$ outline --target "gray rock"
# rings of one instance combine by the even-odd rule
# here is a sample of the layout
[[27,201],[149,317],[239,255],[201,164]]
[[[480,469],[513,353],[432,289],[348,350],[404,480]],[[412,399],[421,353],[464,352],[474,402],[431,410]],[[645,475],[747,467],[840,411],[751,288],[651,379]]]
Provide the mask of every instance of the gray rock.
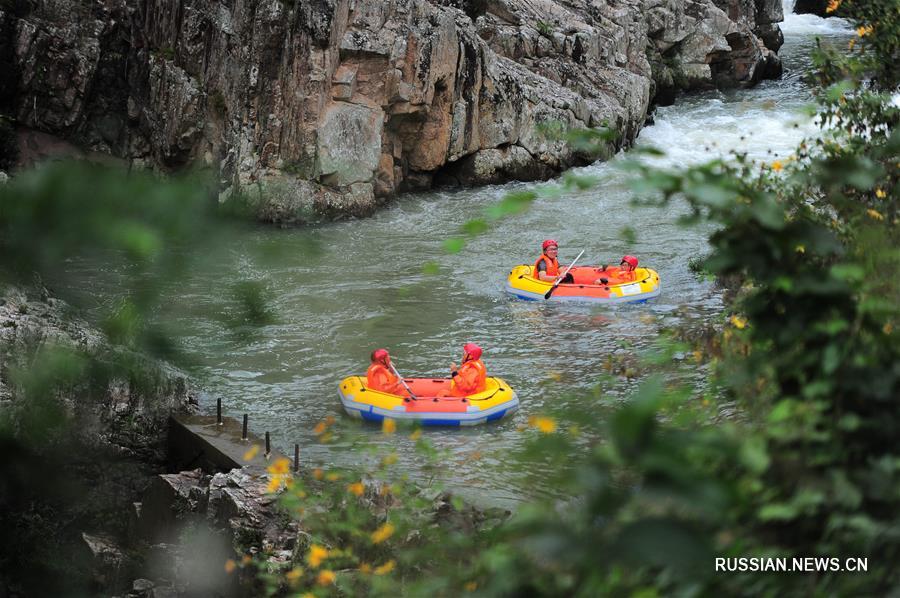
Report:
[[[67,416],[79,423],[73,429],[86,446],[110,448],[115,452],[124,454],[137,452],[161,461],[160,453],[169,415],[174,412],[190,412],[196,408],[192,401],[197,391],[190,384],[185,374],[169,366],[146,359],[145,364],[149,373],[153,373],[152,379],[139,386],[128,380],[113,380],[97,401],[77,401],[71,396],[59,398]],[[112,349],[100,332],[85,322],[73,317],[67,304],[50,296],[45,289],[24,290],[18,287],[0,287],[0,405],[5,401],[17,402],[24,399],[9,382],[12,368],[28,362],[38,347],[47,344],[55,344],[89,354],[101,354]]]
[[198,160],[218,168],[223,189],[272,188],[257,203],[260,219],[292,225],[347,214],[370,214],[377,198],[455,178],[474,184],[514,179],[536,179],[594,159],[536,133],[536,126],[555,122],[570,128],[608,126],[618,132],[609,150],[629,145],[642,127],[654,98],[664,101],[681,89],[748,85],[779,74],[781,0],[621,0],[614,2],[539,0],[440,0],[271,2],[255,0],[235,4],[206,0],[100,2],[98,10],[82,10],[77,3],[40,0],[25,18],[14,18],[15,64],[19,71],[16,116],[22,124],[152,167],[179,168]]
[[132,593],[137,594],[141,596],[149,596],[151,590],[155,587],[155,583],[147,579],[135,579],[132,585]]

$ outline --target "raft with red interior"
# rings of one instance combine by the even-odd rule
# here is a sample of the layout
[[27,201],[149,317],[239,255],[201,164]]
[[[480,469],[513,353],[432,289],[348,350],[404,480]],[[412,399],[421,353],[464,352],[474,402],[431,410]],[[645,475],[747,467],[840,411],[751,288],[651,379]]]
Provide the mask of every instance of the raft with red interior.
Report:
[[[603,303],[627,303],[642,302],[660,295],[661,287],[658,273],[652,269],[640,267],[631,272],[626,271],[618,266],[597,267],[593,266],[573,266],[569,272],[573,275],[574,283],[560,283],[550,296],[549,301],[583,301]],[[525,300],[544,301],[546,293],[551,289],[553,283],[540,280],[535,277],[534,265],[520,265],[513,268],[507,279],[506,292]]]
[[518,408],[519,402],[515,392],[502,379],[487,377],[484,391],[463,397],[439,396],[449,391],[451,379],[421,378],[404,378],[416,398],[412,399],[408,395],[400,396],[366,388],[366,376],[350,376],[341,381],[338,388],[338,394],[348,415],[372,421],[381,421],[386,418],[401,420],[414,420],[426,425],[470,426],[498,420],[512,413]]

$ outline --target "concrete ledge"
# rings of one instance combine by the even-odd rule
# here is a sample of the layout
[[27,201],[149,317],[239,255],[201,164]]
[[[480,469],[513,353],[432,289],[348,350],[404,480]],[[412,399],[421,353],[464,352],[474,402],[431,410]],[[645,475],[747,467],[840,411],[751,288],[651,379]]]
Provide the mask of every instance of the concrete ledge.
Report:
[[[269,456],[265,455],[265,439],[248,432],[248,440],[242,440],[242,422],[230,417],[224,417],[221,425],[217,424],[215,416],[187,415],[171,416],[169,422],[168,445],[170,466],[178,471],[200,468],[209,473],[226,472],[236,468],[249,467],[258,467],[263,469],[275,460],[285,456],[274,450]],[[243,457],[254,445],[260,447],[252,460],[246,462]]]

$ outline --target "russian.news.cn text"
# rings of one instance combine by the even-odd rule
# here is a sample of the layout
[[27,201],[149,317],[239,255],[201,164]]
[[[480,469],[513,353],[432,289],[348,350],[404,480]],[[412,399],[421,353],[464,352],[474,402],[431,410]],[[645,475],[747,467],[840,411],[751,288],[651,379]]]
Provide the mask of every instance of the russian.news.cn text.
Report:
[[847,558],[831,557],[746,557],[728,558],[716,557],[715,562],[715,571],[720,572],[858,572],[867,572],[868,558],[852,557]]

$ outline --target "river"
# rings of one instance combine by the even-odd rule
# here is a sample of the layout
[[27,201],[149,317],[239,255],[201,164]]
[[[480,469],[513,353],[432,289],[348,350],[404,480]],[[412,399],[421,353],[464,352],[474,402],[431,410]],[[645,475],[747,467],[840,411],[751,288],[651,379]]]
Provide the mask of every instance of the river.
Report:
[[[187,350],[198,362],[193,372],[213,397],[222,397],[227,415],[249,414],[253,432],[271,431],[274,444],[286,452],[299,442],[303,461],[310,466],[350,465],[359,457],[344,444],[318,444],[312,428],[327,415],[346,421],[336,394],[337,382],[347,375],[364,373],[373,348],[388,347],[399,370],[408,376],[444,376],[464,342],[480,343],[489,373],[506,379],[522,400],[519,412],[505,421],[468,429],[427,429],[427,437],[450,455],[445,484],[479,503],[507,505],[553,489],[521,479],[541,480],[540,465],[516,466],[509,456],[525,442],[521,428],[530,416],[570,406],[590,407],[600,417],[635,384],[621,377],[611,388],[596,385],[608,355],[634,354],[652,346],[662,328],[690,319],[723,319],[721,298],[714,286],[688,271],[688,259],[707,253],[708,227],[682,228],[674,222],[685,206],[675,203],[666,208],[634,207],[620,164],[627,154],[580,170],[600,181],[593,191],[537,201],[529,212],[502,221],[458,254],[446,254],[441,243],[463,223],[510,191],[534,185],[518,183],[474,189],[410,194],[399,197],[373,217],[288,230],[258,226],[231,240],[229,259],[208,260],[174,290],[165,316],[181,330]],[[746,90],[705,92],[681,97],[675,105],[656,110],[655,123],[642,131],[636,143],[666,150],[665,164],[691,164],[736,150],[767,162],[786,155],[804,138],[817,130],[803,110],[812,98],[802,79],[816,35],[844,41],[850,33],[840,21],[786,14],[783,78]],[[663,293],[649,304],[612,308],[570,304],[539,304],[509,300],[502,287],[511,266],[536,259],[542,238],[558,239],[562,263],[585,249],[584,263],[616,263],[623,253],[633,254],[660,273]],[[278,322],[264,328],[249,344],[238,342],[218,319],[224,288],[242,277],[261,281],[271,294]],[[370,442],[398,449],[401,467],[421,479],[420,463],[405,435],[384,437],[377,426],[363,426],[362,433]],[[105,279],[85,269],[83,295],[92,294]],[[628,225],[638,233],[633,245],[626,245],[619,234]],[[425,262],[439,263],[441,274],[428,276],[422,270]]]

